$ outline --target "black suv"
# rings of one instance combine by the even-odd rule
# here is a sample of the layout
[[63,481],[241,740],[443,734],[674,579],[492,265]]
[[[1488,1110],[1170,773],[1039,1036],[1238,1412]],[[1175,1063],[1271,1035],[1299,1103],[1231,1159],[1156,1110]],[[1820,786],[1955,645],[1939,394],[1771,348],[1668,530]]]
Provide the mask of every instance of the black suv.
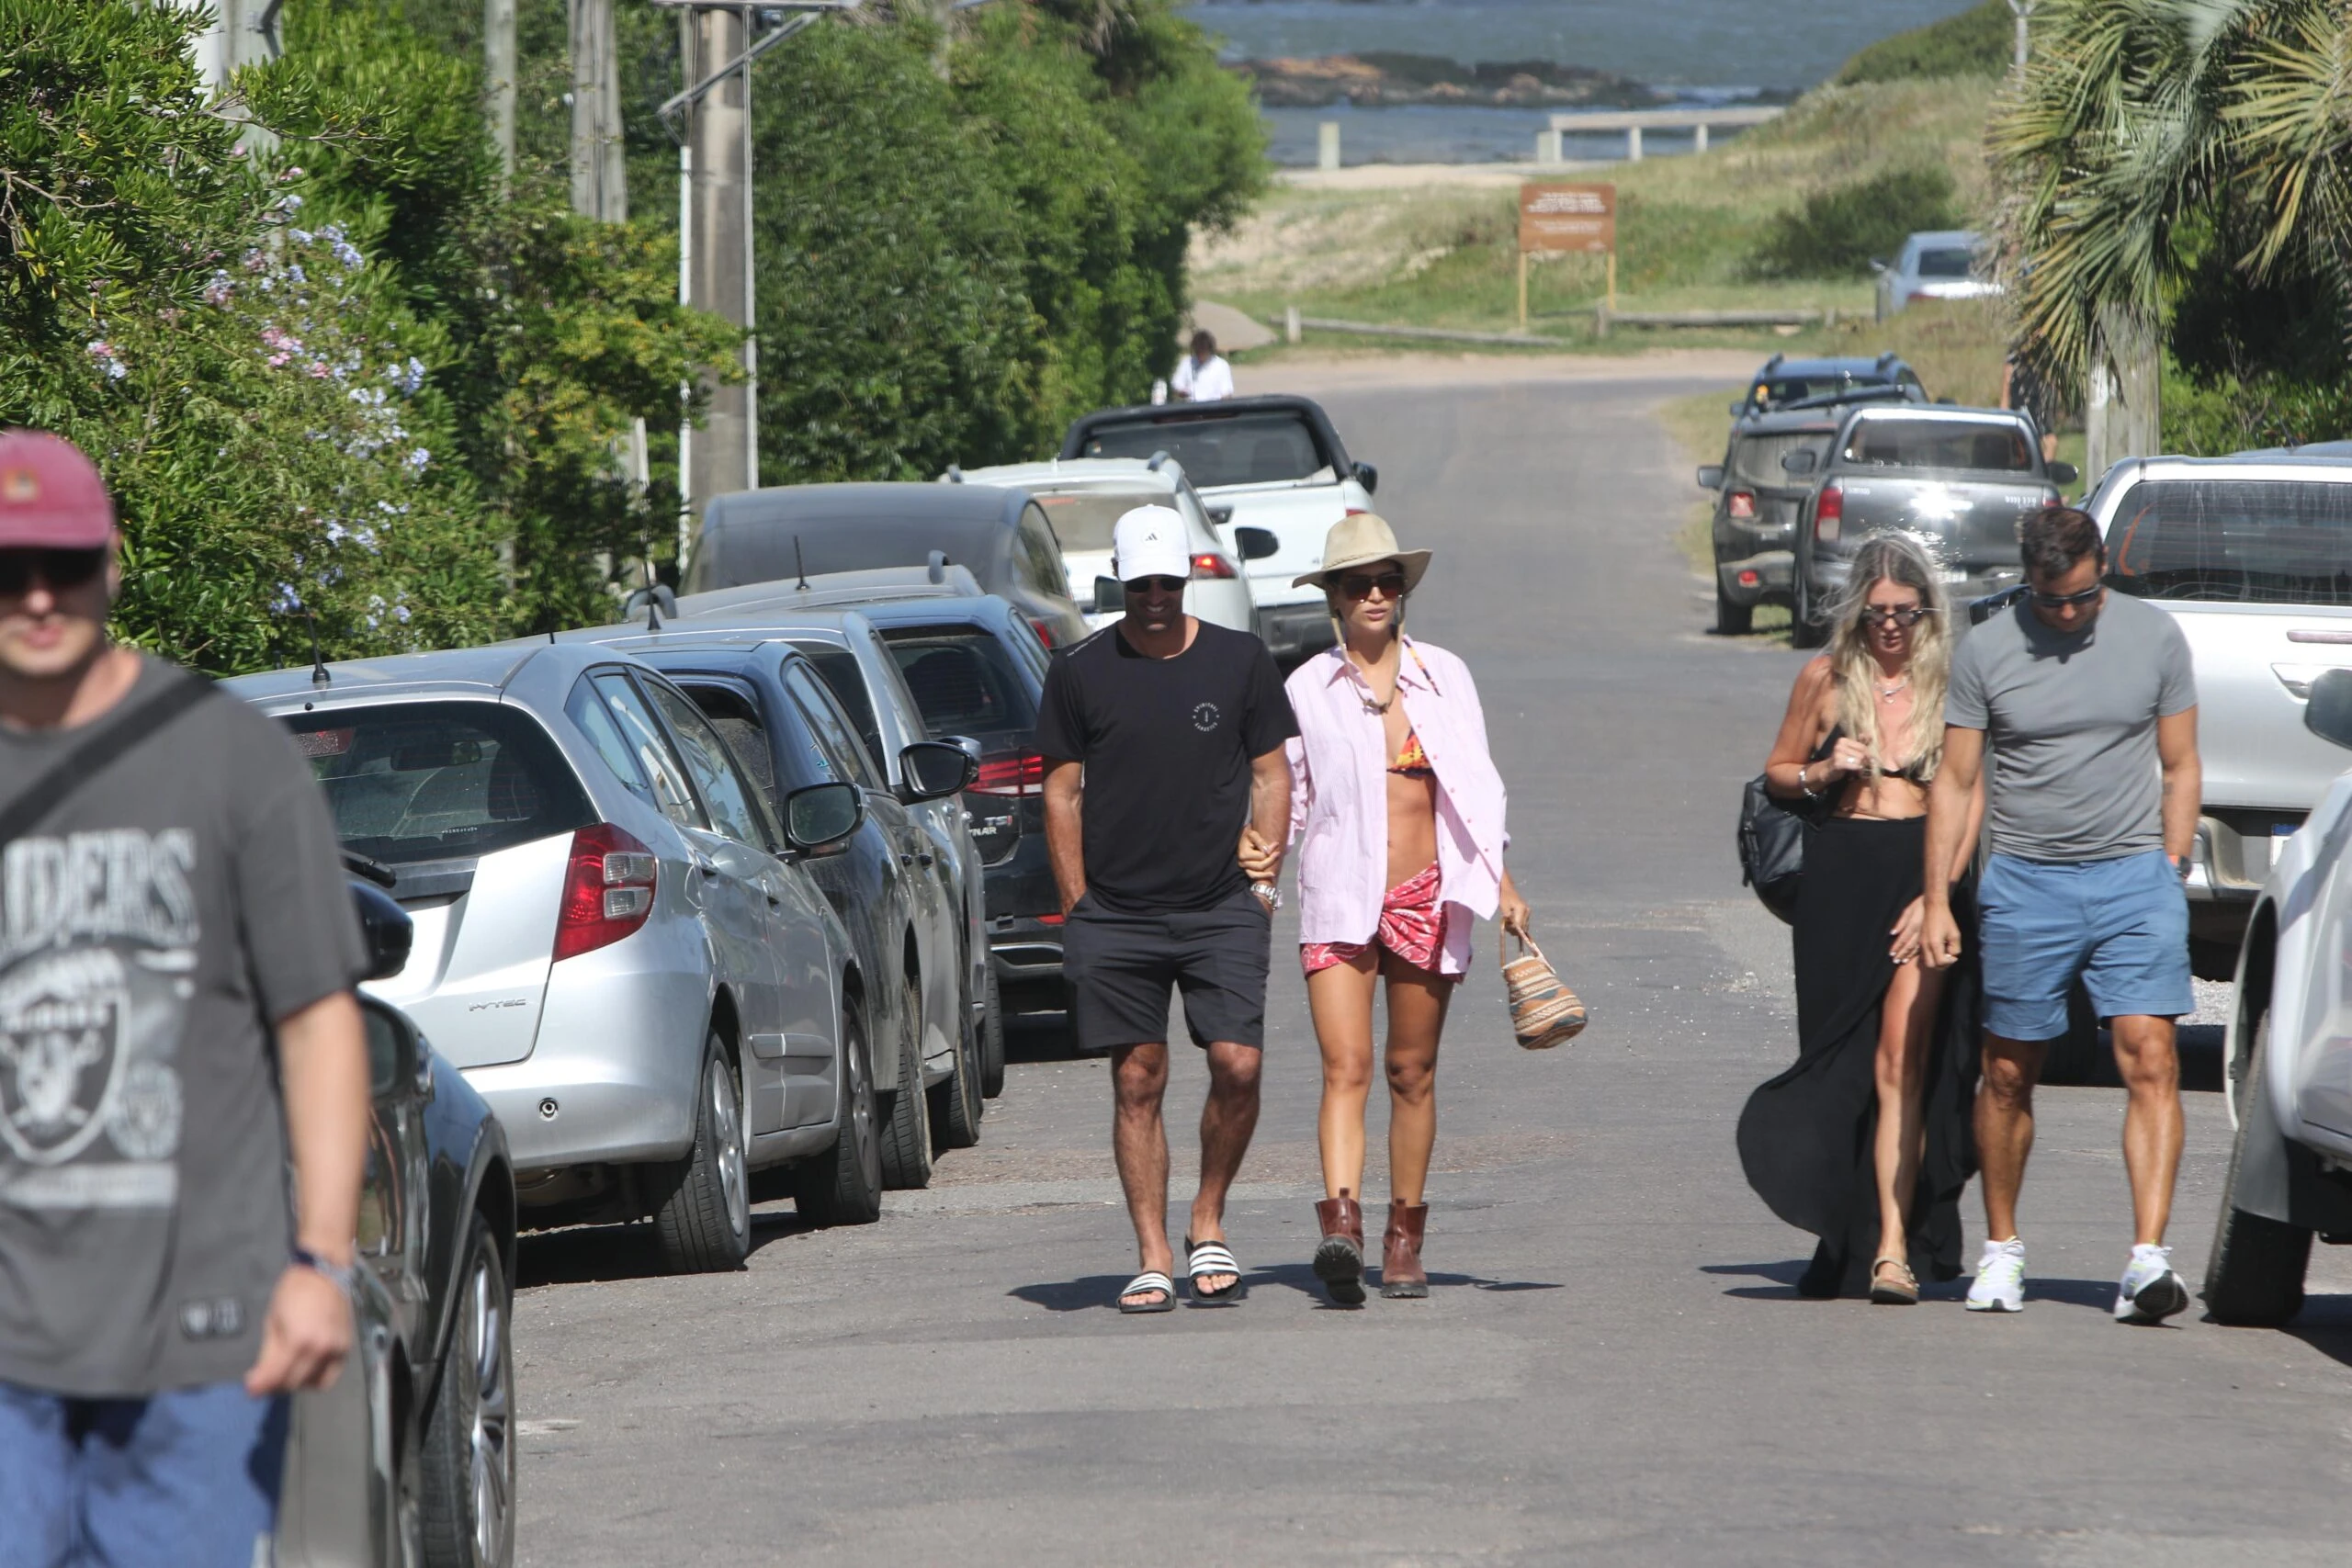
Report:
[[1843,357],[1792,360],[1777,353],[1751,378],[1742,400],[1729,406],[1734,420],[1795,408],[1822,408],[1874,397],[1925,403],[1928,398],[1917,373],[1891,351],[1872,358]]
[[[1749,633],[1758,604],[1792,604],[1795,529],[1839,424],[1834,408],[1752,415],[1734,423],[1723,461],[1698,468],[1697,484],[1716,493],[1711,529],[1716,583],[1716,632],[1726,636]],[[1801,476],[1784,470],[1781,457],[1800,449],[1814,453],[1813,472]]]

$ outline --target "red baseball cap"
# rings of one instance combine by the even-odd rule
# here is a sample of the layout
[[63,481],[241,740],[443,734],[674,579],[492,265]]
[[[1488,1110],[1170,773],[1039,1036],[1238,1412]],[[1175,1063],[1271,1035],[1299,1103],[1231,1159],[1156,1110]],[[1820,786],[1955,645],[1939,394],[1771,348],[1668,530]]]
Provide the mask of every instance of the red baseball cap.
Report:
[[116,522],[115,508],[105,483],[95,465],[74,444],[53,434],[23,429],[0,430],[0,549],[27,548],[89,549],[108,546]]

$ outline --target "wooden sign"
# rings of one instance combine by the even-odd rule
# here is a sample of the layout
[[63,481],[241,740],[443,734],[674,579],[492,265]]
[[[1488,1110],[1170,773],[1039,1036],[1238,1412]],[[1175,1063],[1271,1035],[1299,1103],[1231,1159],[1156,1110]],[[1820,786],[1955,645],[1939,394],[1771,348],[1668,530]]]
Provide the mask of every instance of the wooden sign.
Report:
[[1615,191],[1612,184],[1573,184],[1529,182],[1520,187],[1520,253],[1615,253]]

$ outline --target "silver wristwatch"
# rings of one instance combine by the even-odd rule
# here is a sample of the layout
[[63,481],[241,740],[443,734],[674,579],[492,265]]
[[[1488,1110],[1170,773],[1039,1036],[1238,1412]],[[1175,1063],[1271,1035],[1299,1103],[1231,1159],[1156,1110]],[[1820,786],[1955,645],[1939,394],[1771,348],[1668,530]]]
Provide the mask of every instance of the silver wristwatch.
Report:
[[1281,907],[1281,894],[1277,884],[1269,882],[1253,882],[1250,887],[1251,894],[1257,897],[1270,914]]

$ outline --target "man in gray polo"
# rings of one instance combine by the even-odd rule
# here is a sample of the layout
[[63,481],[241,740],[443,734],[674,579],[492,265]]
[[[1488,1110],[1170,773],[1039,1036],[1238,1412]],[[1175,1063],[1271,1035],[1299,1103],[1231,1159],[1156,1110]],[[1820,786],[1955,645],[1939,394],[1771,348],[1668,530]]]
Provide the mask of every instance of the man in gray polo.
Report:
[[2018,530],[2030,596],[1969,633],[1953,658],[1946,703],[1947,741],[1929,800],[1922,960],[1933,968],[1956,962],[1962,941],[1944,875],[1963,845],[1970,797],[1989,752],[1988,811],[1993,850],[1978,890],[1984,1001],[1984,1077],[1974,1113],[1989,1236],[1966,1305],[1983,1313],[2020,1311],[2025,1260],[2015,1212],[2033,1134],[2031,1095],[2051,1040],[2066,1032],[2068,991],[2079,976],[2110,1031],[2128,1100],[2122,1145],[2133,1198],[2135,1236],[2113,1310],[2120,1321],[2158,1321],[2182,1310],[2189,1299],[2163,1244],[2183,1140],[2175,1021],[2192,1007],[2184,890],[2201,798],[2194,682],[2187,639],[2168,615],[2102,586],[2107,554],[2096,521],[2076,509],[2051,508],[2027,516]]

